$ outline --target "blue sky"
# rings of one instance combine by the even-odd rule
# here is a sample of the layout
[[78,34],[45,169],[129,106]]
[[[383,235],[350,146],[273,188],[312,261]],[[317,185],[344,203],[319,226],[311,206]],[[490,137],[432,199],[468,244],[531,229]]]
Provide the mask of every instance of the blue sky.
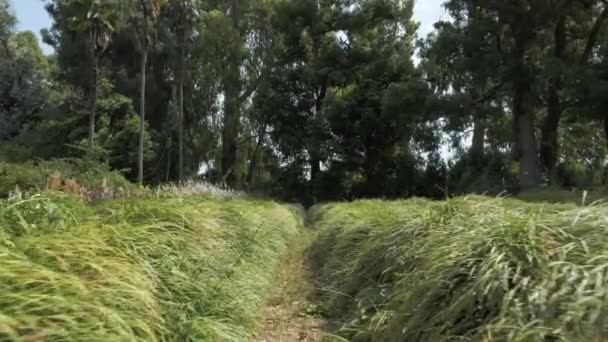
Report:
[[[51,20],[44,8],[44,0],[10,0],[15,11],[19,22],[18,27],[19,30],[29,30],[34,32],[40,38],[40,30],[43,28],[49,28],[51,25]],[[51,47],[44,45],[42,47],[46,54],[52,52]]]
[[[10,0],[16,12],[19,22],[18,30],[31,30],[40,37],[39,33],[42,28],[47,28],[51,26],[51,20],[44,9],[44,0]],[[437,21],[445,18],[445,12],[441,6],[443,0],[417,0],[414,13],[415,19],[421,23],[419,33],[420,37],[426,36],[433,28],[433,24]],[[53,52],[50,46],[43,46],[43,50],[47,53]]]

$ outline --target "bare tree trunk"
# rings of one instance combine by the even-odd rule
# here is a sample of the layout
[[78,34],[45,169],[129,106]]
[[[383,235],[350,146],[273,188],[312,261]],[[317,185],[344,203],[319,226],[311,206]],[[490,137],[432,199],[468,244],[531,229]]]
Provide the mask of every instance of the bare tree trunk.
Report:
[[608,114],[607,114],[604,116],[603,125],[606,143],[607,151],[608,149]]
[[180,63],[180,72],[178,90],[179,113],[178,114],[178,130],[177,134],[178,142],[178,165],[177,176],[180,183],[184,178],[184,80],[183,63],[183,59]]
[[543,168],[549,178],[552,183],[555,178],[556,165],[559,153],[558,132],[559,124],[563,111],[558,91],[561,86],[559,81],[553,80],[549,90],[547,114],[542,127],[542,136],[540,152],[540,159]]
[[178,181],[181,182],[184,176],[184,60],[185,56],[184,47],[185,42],[183,40],[180,44],[180,62],[178,74],[179,81],[178,88],[178,100],[179,104],[178,123]]
[[262,128],[258,133],[258,136],[255,148],[254,149],[250,162],[247,174],[247,186],[250,187],[253,180],[253,172],[254,172],[257,165],[258,160],[257,156],[258,154],[263,141],[264,135],[265,137],[267,125],[265,123]]
[[142,52],[140,76],[141,77],[140,84],[140,117],[139,138],[138,161],[138,183],[143,185],[144,165],[143,166],[144,159],[144,145],[145,123],[145,113],[146,91],[146,71],[147,61],[148,55],[147,48],[144,47]]
[[522,190],[530,189],[540,185],[541,179],[541,175],[538,155],[538,151],[534,128],[534,123],[531,102],[531,91],[528,79],[519,77],[515,82],[513,103],[515,148],[516,158],[519,162],[519,182]]
[[[236,168],[238,144],[238,138],[240,122],[240,111],[241,107],[240,96],[241,87],[240,66],[240,56],[230,56],[229,64],[225,68],[224,81],[224,122],[222,134],[221,175],[229,187],[234,187],[238,186],[235,172]],[[239,31],[240,23],[240,10],[238,0],[231,0],[231,16],[233,28]]]
[[235,174],[238,145],[237,141],[238,139],[240,116],[239,89],[239,79],[237,66],[229,66],[228,69],[233,69],[228,71],[224,81],[225,85],[224,90],[225,95],[224,104],[224,125],[222,133],[222,153],[221,164],[222,176],[226,181],[228,186],[232,187],[236,186],[237,179]]
[[172,139],[173,138],[169,137],[168,145],[167,152],[168,150],[167,161],[166,174],[165,181],[169,183],[171,166],[172,157],[171,159],[172,153]]
[[484,156],[484,150],[486,129],[484,121],[480,118],[477,115],[474,119],[474,123],[473,134],[471,149],[471,154],[476,161],[481,160]]
[[[558,133],[559,124],[564,109],[559,92],[562,90],[562,79],[561,75],[557,74],[551,77],[549,83],[549,87],[547,115],[543,123],[542,130],[540,154],[540,159],[543,169],[547,173],[550,183],[555,179],[555,169],[557,162],[559,152]],[[566,35],[565,18],[561,18],[556,27],[554,35],[555,46],[554,49],[554,55],[559,61],[564,61],[566,46]]]
[[89,111],[89,144],[90,148],[93,148],[95,143],[95,128],[96,112],[98,91],[97,87],[98,73],[98,57],[96,51],[96,33],[94,30],[90,30],[89,35],[89,53],[90,63],[89,96],[89,103],[88,107]]

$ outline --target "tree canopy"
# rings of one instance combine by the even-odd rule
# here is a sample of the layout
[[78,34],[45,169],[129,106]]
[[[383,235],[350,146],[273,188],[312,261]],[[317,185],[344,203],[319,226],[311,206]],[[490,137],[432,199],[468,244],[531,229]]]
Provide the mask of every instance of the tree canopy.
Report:
[[608,135],[608,104],[604,95],[608,87],[608,6],[602,0],[446,0],[443,5],[448,15],[427,38],[417,34],[418,24],[413,18],[414,0],[175,0],[155,1],[45,0],[54,25],[41,34],[56,52],[45,57],[33,33],[16,31],[16,18],[7,0],[0,1],[0,158],[16,161],[93,155],[132,178],[150,184],[200,177],[228,186],[305,203],[363,197],[444,196],[455,193],[520,191],[548,185],[576,188],[604,186]]

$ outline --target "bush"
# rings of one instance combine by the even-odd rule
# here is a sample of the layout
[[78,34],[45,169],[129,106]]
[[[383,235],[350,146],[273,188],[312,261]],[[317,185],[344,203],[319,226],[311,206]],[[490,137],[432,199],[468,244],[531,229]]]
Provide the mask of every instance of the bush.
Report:
[[507,199],[468,197],[439,202],[417,199],[397,202],[361,201],[350,204],[335,204],[315,209],[313,214],[319,229],[319,239],[312,251],[313,260],[319,269],[319,279],[326,290],[324,297],[327,314],[343,321],[342,335],[355,341],[549,341],[598,341],[608,339],[608,301],[606,296],[608,260],[608,235],[605,227],[608,205],[581,207],[571,204],[536,204]]
[[88,188],[100,185],[105,177],[108,187],[115,188],[121,187],[127,189],[132,186],[119,171],[110,171],[109,166],[85,159],[62,159],[64,160],[40,161],[32,161],[24,163],[12,163],[0,161],[0,197],[5,197],[17,187],[23,191],[32,191],[36,192],[46,187],[48,178],[51,174],[59,172],[64,178],[74,178],[79,184]]

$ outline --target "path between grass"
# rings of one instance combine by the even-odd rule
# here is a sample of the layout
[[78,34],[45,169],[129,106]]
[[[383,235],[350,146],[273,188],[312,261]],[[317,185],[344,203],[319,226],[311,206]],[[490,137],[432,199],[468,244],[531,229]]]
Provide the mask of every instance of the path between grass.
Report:
[[276,287],[262,312],[263,317],[260,321],[259,332],[253,341],[258,342],[294,342],[301,341],[306,342],[339,341],[325,330],[328,325],[328,321],[321,317],[319,304],[315,294],[315,289],[306,254],[313,238],[311,231],[302,232],[302,238],[297,241],[283,260],[277,272],[275,281]]

